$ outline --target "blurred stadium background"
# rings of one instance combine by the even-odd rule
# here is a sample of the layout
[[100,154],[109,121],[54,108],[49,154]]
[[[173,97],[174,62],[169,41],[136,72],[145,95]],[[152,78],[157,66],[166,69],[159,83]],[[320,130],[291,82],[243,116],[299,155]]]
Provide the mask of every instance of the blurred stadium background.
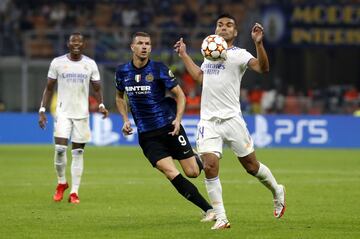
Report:
[[[272,0],[246,0],[242,1],[226,0],[221,1],[207,0],[192,1],[168,0],[137,1],[123,0],[67,0],[61,1],[39,0],[30,1],[14,0],[1,0],[0,5],[0,111],[15,113],[28,113],[37,112],[43,89],[46,83],[47,69],[52,58],[67,52],[66,42],[70,33],[74,31],[81,31],[86,37],[86,54],[95,59],[99,66],[103,82],[104,100],[111,112],[116,112],[115,104],[114,70],[117,65],[130,60],[131,56],[129,49],[130,37],[134,31],[147,31],[151,33],[153,41],[152,59],[164,61],[175,73],[187,97],[187,115],[192,115],[190,122],[184,122],[195,127],[199,112],[201,87],[195,84],[174,52],[172,46],[180,36],[184,38],[193,57],[200,65],[202,58],[199,50],[202,39],[214,31],[214,22],[219,13],[228,12],[237,18],[239,35],[236,44],[256,55],[250,34],[250,30],[255,21],[264,24],[266,37],[265,44],[270,60],[270,73],[263,77],[248,70],[243,80],[240,99],[243,113],[249,116],[250,128],[260,138],[256,146],[318,146],[324,142],[332,142],[328,147],[347,145],[347,141],[333,134],[328,137],[329,129],[326,134],[316,131],[319,127],[325,128],[332,125],[355,125],[338,119],[314,123],[318,116],[329,115],[347,116],[360,115],[360,15],[359,0],[319,1],[294,0],[290,1]],[[320,138],[321,143],[296,144],[299,126],[303,134],[314,135]],[[31,131],[28,139],[19,141],[0,136],[1,143],[31,143],[36,131]],[[276,134],[276,125],[288,131],[284,145]],[[268,116],[288,115],[300,117],[285,119],[292,122],[271,121]],[[119,135],[104,135],[102,132],[98,142],[103,142],[104,138],[114,137],[105,143],[118,142]],[[267,143],[263,136],[265,131],[272,131],[276,144]],[[112,122],[100,123],[100,132],[112,130]],[[6,121],[15,122],[12,114],[2,114],[3,125],[7,125]],[[98,102],[90,98],[90,111],[96,111]],[[22,122],[36,120],[36,113],[31,118],[17,119]],[[305,114],[312,118],[304,123],[300,122]],[[354,128],[349,127],[343,132],[354,132]],[[51,142],[51,135],[49,130],[46,142]],[[311,141],[306,135],[299,140]],[[293,133],[293,143],[286,143],[290,138]],[[338,139],[342,144],[334,143],[331,139]],[[98,121],[92,119],[92,125],[96,126]],[[254,116],[262,113],[266,118]],[[4,127],[2,135],[10,127]],[[35,125],[23,126],[28,129]]]
[[87,42],[86,54],[95,59],[99,65],[104,83],[105,102],[111,110],[115,112],[113,78],[115,66],[130,59],[129,44],[131,33],[140,30],[151,32],[153,39],[153,59],[165,61],[173,69],[190,99],[189,113],[198,113],[198,100],[194,98],[200,95],[200,89],[189,78],[178,58],[171,49],[173,45],[179,37],[183,37],[195,58],[200,62],[201,58],[199,48],[203,38],[214,31],[214,20],[221,12],[229,12],[237,18],[239,32],[238,45],[256,54],[249,32],[254,22],[261,22],[266,28],[266,48],[270,57],[271,73],[264,77],[248,72],[243,82],[242,99],[243,112],[250,114],[263,113],[302,114],[352,114],[359,108],[360,68],[360,30],[359,1],[354,0],[326,1],[314,1],[294,0],[290,1],[272,0],[246,0],[242,1],[226,0],[221,1],[205,0],[194,1],[166,0],[137,1],[123,0],[67,0],[61,1],[39,0],[30,1],[14,0],[0,0],[0,99],[2,111],[21,112],[32,112],[37,111],[50,60],[54,57],[65,53],[67,36],[73,31],[80,31],[85,34]]
[[[243,114],[249,116],[248,121],[251,132],[255,131],[256,146],[299,146],[356,147],[360,144],[341,137],[358,129],[352,127],[357,121],[349,117],[353,115],[360,115],[360,13],[359,0],[319,1],[294,0],[290,1],[270,0],[219,1],[209,0],[154,0],[150,1],[140,0],[133,1],[127,0],[67,0],[61,1],[39,0],[30,1],[14,0],[1,0],[0,5],[0,111],[7,112],[2,114],[2,132],[1,143],[51,143],[51,124],[46,136],[37,133],[35,121],[50,62],[52,58],[67,52],[66,42],[70,33],[74,31],[81,31],[86,37],[86,54],[95,59],[99,66],[103,82],[104,100],[111,112],[116,113],[115,101],[114,70],[117,65],[130,60],[131,56],[129,49],[130,37],[134,31],[147,31],[151,33],[153,41],[152,59],[164,61],[175,73],[187,97],[187,106],[186,113],[190,118],[185,120],[190,132],[194,132],[199,112],[201,87],[195,84],[174,52],[172,47],[178,38],[183,37],[193,57],[200,64],[202,60],[199,48],[203,38],[214,32],[214,22],[219,13],[228,12],[237,18],[239,35],[236,44],[257,55],[249,32],[255,21],[264,24],[266,37],[265,44],[270,59],[270,73],[263,77],[248,70],[243,80],[240,98]],[[119,121],[114,113],[111,120],[104,123],[95,116],[91,118],[94,131],[95,144],[126,143],[130,140],[122,140],[118,133],[112,131],[113,120]],[[24,130],[18,129],[19,135],[9,132],[8,122],[13,122],[33,122],[27,125],[22,123]],[[90,111],[96,111],[98,102],[90,98]],[[336,133],[332,133],[333,126],[346,125],[346,130],[333,129]],[[265,137],[268,130],[272,136],[271,144]],[[25,113],[21,119],[12,115],[20,112]],[[272,120],[272,117],[280,114],[284,117]],[[340,117],[327,118],[323,115],[335,115]],[[23,132],[27,130],[29,136],[27,140]],[[346,121],[342,120],[341,116],[347,116]],[[132,137],[131,142],[136,144],[136,140]]]

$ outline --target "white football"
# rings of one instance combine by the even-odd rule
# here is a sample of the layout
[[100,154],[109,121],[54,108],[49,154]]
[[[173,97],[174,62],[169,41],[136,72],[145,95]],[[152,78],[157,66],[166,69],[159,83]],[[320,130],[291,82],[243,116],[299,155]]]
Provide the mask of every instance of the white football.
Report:
[[201,52],[204,57],[209,60],[215,61],[222,60],[226,60],[227,43],[226,42],[223,37],[222,37],[218,35],[208,35],[203,41],[201,47]]

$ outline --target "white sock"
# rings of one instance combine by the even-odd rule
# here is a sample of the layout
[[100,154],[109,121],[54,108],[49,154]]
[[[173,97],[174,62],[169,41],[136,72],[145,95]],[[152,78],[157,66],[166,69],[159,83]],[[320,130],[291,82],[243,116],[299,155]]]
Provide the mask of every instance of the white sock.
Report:
[[279,187],[275,178],[272,174],[269,168],[263,164],[259,162],[260,166],[258,171],[255,177],[257,177],[260,182],[264,185],[272,192],[273,196],[275,196],[276,192],[279,188]]
[[75,193],[78,194],[79,186],[80,186],[81,178],[83,171],[83,154],[84,150],[82,149],[75,149],[73,150],[72,151],[72,163],[71,167],[72,183],[71,193]]
[[58,179],[58,183],[61,184],[65,184],[66,182],[66,174],[67,156],[66,154],[67,146],[63,145],[60,145],[56,144],[55,147],[54,164],[56,171]]
[[223,202],[222,195],[222,188],[221,183],[219,177],[214,177],[216,178],[208,179],[205,178],[205,184],[211,204],[214,210],[217,219],[221,218],[222,219],[227,219]]

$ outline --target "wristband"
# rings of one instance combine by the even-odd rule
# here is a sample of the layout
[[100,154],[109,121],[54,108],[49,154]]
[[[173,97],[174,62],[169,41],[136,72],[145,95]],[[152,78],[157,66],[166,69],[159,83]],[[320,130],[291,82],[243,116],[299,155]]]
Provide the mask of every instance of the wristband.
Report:
[[100,108],[104,108],[105,110],[105,105],[102,103],[100,103],[98,107],[100,110]]
[[44,107],[40,107],[39,109],[39,113],[44,113],[46,110],[46,108]]

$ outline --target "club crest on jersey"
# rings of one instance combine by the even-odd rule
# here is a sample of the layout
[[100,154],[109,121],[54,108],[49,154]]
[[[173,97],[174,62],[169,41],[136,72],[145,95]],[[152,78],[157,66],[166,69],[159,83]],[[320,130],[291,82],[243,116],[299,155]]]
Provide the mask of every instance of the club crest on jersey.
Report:
[[145,80],[148,82],[152,82],[154,79],[154,77],[150,72],[147,76],[146,74]]
[[137,74],[136,76],[135,74],[135,80],[136,82],[140,82],[141,78],[141,74]]

